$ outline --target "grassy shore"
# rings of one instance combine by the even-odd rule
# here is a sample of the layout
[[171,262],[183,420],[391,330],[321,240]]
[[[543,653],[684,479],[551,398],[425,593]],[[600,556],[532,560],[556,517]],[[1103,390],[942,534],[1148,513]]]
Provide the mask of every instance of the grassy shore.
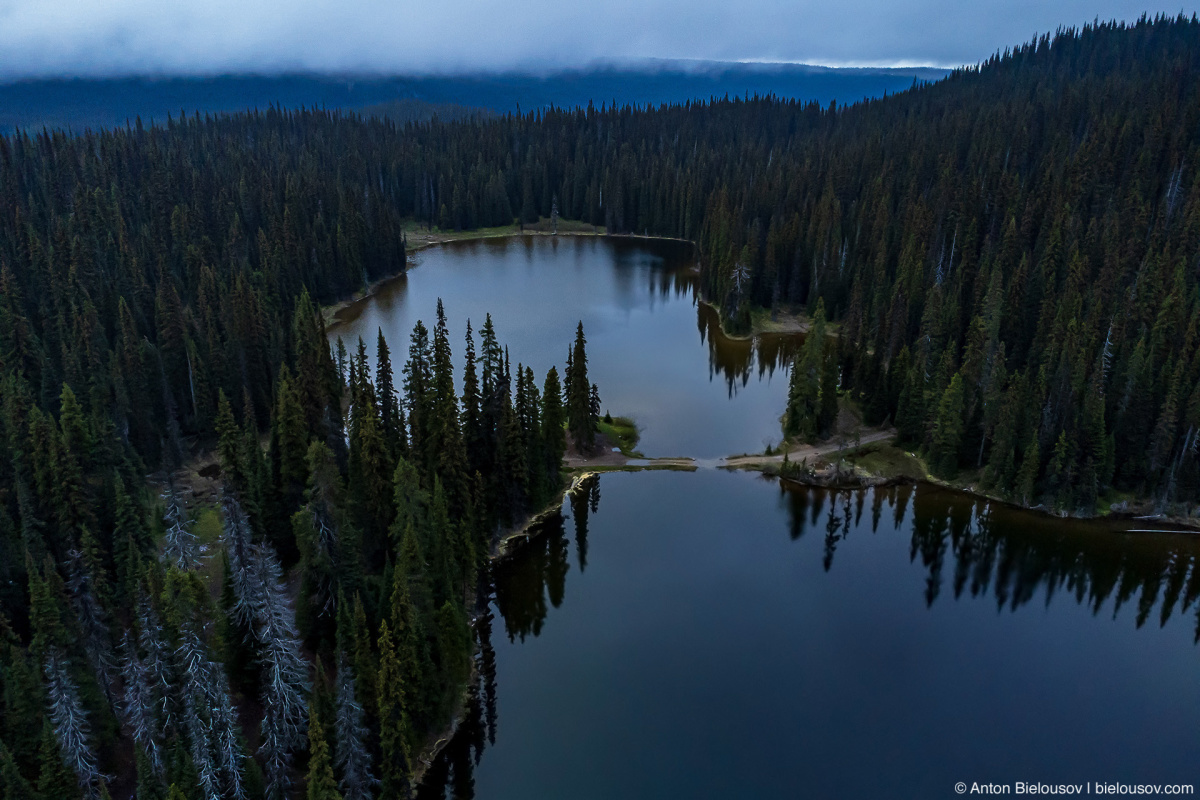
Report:
[[606,417],[598,423],[599,432],[620,449],[621,454],[629,458],[641,458],[645,457],[635,449],[640,437],[635,422],[627,417]]
[[[753,309],[750,313],[750,330],[746,332],[732,332],[728,329],[717,305],[700,297],[700,302],[717,312],[721,332],[727,339],[745,341],[760,335],[780,334],[782,335],[807,333],[811,326],[811,321],[803,311],[798,309],[778,309],[774,310],[759,308]],[[828,335],[836,335],[836,325],[828,322],[826,330]]]

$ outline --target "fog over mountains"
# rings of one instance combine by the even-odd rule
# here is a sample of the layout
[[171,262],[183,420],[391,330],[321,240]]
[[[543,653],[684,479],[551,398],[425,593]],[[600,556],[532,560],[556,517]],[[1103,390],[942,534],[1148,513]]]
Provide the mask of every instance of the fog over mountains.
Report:
[[1179,11],[1165,0],[977,0],[914,0],[901,4],[879,0],[746,0],[738,5],[707,0],[613,0],[564,4],[543,0],[504,4],[489,0],[448,0],[435,4],[392,3],[385,0],[280,0],[243,1],[75,0],[0,0],[0,133],[44,127],[76,130],[120,126],[137,119],[164,123],[168,114],[233,112],[270,106],[342,109],[405,121],[555,106],[674,103],[722,96],[767,95],[844,104],[909,88],[914,80],[935,80],[956,66],[978,63],[1033,35],[1100,19],[1133,20],[1146,13]]
[[537,73],[515,71],[446,76],[366,76],[302,73],[279,75],[232,75],[201,77],[39,78],[0,83],[0,134],[18,129],[65,128],[77,130],[122,126],[140,117],[144,123],[165,123],[168,115],[233,112],[276,105],[286,108],[329,108],[390,117],[399,121],[424,120],[436,113],[443,118],[547,107],[676,103],[727,96],[769,95],[843,104],[908,89],[915,81],[938,80],[947,71],[930,68],[834,68],[803,65],[689,61],[644,61],[635,63]]

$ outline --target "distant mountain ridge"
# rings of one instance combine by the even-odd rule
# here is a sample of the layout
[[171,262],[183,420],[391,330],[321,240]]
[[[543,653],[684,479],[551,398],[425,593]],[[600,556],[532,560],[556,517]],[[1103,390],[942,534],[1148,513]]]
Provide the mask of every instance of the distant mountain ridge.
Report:
[[683,61],[649,61],[626,65],[609,65],[536,74],[531,72],[484,73],[453,76],[366,76],[319,74],[249,75],[29,79],[0,84],[0,135],[18,129],[92,129],[119,127],[141,118],[144,123],[164,123],[169,115],[235,112],[266,107],[339,109],[389,117],[397,121],[425,121],[435,113],[444,118],[458,118],[481,110],[500,113],[551,106],[654,105],[723,96],[768,95],[845,104],[907,89],[914,83],[942,79],[949,71],[931,68],[836,68],[805,65]]

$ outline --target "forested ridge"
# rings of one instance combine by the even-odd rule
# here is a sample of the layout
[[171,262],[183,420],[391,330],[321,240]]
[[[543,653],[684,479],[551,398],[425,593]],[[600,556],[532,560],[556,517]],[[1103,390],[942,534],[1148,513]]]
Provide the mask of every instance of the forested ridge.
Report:
[[[331,113],[271,111],[82,134],[20,133],[0,140],[0,787],[9,798],[97,797],[113,786],[142,798],[283,797],[309,781],[311,798],[404,797],[417,753],[444,721],[471,664],[470,614],[482,564],[495,534],[557,491],[565,427],[587,448],[597,412],[580,331],[563,379],[513,366],[488,319],[455,374],[443,313],[415,330],[399,377],[384,340],[331,353],[318,309],[405,265],[404,225],[415,220],[453,230],[533,221],[552,212],[609,228],[696,240],[702,257],[701,286],[732,328],[745,327],[754,308],[806,309],[820,324],[797,363],[786,424],[795,436],[822,436],[841,393],[859,400],[870,422],[889,421],[945,475],[976,468],[987,487],[1023,502],[1087,511],[1113,490],[1155,497],[1163,508],[1193,505],[1200,494],[1200,21],[1168,18],[1063,31],[893,97],[840,109],[760,97],[664,107],[556,110],[490,119],[403,126]],[[220,541],[196,542],[187,496],[168,478],[197,451],[217,451],[222,481]],[[147,486],[148,473],[164,475],[165,491]]]

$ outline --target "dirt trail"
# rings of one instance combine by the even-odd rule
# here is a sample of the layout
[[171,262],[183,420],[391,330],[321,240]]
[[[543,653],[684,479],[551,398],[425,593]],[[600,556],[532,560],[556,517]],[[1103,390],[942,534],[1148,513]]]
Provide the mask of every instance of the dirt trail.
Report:
[[[891,429],[864,433],[858,440],[849,439],[827,442],[816,445],[801,445],[793,447],[787,454],[790,462],[798,463],[804,460],[813,461],[820,457],[837,451],[889,440],[895,436],[896,432]],[[783,462],[783,453],[768,456],[762,454],[731,457],[721,460],[719,466],[731,468],[752,467],[757,465]]]
[[629,457],[616,450],[602,450],[594,454],[585,456],[571,450],[564,456],[564,463],[570,469],[615,468],[625,467],[634,468],[695,468],[697,464],[696,460],[688,457],[646,458]]
[[[613,468],[644,469],[751,468],[767,464],[777,464],[783,462],[783,453],[768,455],[762,454],[733,456],[715,459],[698,459],[687,457],[641,458],[626,456],[616,450],[603,449],[586,457],[572,450],[567,453],[564,460],[567,467],[574,469]],[[797,445],[787,452],[790,462],[799,463],[807,459],[810,463],[820,457],[837,451],[889,440],[896,435],[893,429],[865,431],[857,441],[849,437],[816,445]]]

